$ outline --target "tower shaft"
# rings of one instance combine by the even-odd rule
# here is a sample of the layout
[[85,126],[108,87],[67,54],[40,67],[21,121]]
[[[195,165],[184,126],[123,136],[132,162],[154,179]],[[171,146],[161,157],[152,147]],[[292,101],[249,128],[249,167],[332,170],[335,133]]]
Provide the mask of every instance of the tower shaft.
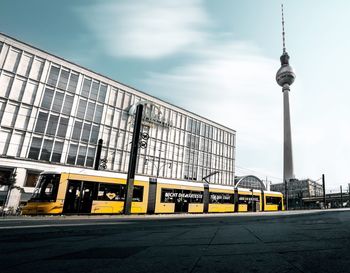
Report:
[[282,89],[283,93],[283,110],[284,112],[283,117],[284,121],[283,125],[284,129],[284,141],[283,158],[284,156],[283,165],[283,179],[288,182],[291,179],[296,177],[294,175],[293,162],[292,145],[291,126],[290,112],[289,101],[289,93],[290,89],[289,84],[285,84]]

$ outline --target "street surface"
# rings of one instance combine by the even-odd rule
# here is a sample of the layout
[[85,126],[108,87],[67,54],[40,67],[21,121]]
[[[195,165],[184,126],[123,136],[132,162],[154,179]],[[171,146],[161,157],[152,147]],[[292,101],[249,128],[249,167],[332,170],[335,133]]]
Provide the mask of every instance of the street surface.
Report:
[[129,272],[246,272],[350,272],[350,209],[321,211],[263,213],[193,215],[117,216],[90,216],[8,217],[0,219],[0,273],[21,272],[29,273],[34,272],[75,272],[104,272]]

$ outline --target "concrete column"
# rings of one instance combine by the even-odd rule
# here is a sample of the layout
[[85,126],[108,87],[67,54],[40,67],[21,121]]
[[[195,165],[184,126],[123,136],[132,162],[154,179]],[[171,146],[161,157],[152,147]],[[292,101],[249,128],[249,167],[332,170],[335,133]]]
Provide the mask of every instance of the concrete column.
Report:
[[[13,207],[14,210],[16,210],[19,205],[21,196],[21,193],[19,189],[17,189],[13,188],[10,193],[7,203],[7,207]],[[25,183],[27,174],[27,170],[24,168],[17,168],[13,171],[15,171],[17,175],[16,177],[16,181],[15,186],[17,186],[23,188]]]
[[288,84],[285,84],[282,89],[283,93],[284,116],[284,148],[283,152],[284,158],[283,175],[284,181],[289,181],[289,179],[295,178],[294,174],[293,163],[292,146],[291,127],[290,113],[289,102],[289,94],[290,88]]

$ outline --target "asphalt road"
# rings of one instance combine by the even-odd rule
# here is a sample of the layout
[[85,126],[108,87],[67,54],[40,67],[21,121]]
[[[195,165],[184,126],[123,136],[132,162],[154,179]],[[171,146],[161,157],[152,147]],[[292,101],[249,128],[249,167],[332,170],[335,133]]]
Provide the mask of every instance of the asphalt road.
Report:
[[57,217],[26,217],[4,218],[0,220],[0,272],[26,272],[51,272],[99,272],[103,273],[114,272],[237,272],[350,272],[350,210],[327,211],[302,213],[296,212],[277,213],[208,215],[136,216],[127,217],[123,216],[91,217],[77,216]]

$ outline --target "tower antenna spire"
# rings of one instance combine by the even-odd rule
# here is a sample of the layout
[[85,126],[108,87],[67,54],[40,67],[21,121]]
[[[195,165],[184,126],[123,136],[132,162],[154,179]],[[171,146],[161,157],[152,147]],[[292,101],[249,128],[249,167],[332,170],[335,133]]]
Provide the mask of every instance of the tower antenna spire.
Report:
[[283,47],[283,53],[286,53],[285,38],[285,30],[284,23],[285,25],[284,16],[283,4],[281,4],[281,8],[282,20],[282,31]]

